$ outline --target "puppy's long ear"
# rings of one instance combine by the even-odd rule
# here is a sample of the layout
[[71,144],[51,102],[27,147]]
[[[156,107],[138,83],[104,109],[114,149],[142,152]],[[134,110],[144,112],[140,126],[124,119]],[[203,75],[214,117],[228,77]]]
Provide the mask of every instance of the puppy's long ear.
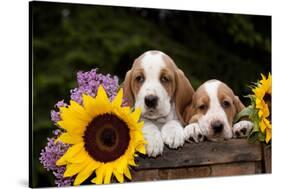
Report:
[[236,109],[236,113],[238,113],[242,111],[245,107],[241,101],[240,100],[238,96],[235,96],[234,99],[234,105]]
[[184,111],[183,115],[183,119],[184,123],[189,123],[190,120],[193,115],[193,106],[191,102],[189,105],[187,105]]
[[125,79],[123,85],[124,97],[126,100],[129,106],[132,107],[134,106],[134,100],[133,93],[131,87],[132,72],[130,69],[126,74]]
[[192,99],[193,93],[194,95],[194,90],[189,81],[182,71],[179,69],[177,69],[176,72],[176,86],[174,98],[176,111],[178,118],[181,122],[183,124],[187,124],[187,123],[184,118],[185,111],[187,107],[191,105]]

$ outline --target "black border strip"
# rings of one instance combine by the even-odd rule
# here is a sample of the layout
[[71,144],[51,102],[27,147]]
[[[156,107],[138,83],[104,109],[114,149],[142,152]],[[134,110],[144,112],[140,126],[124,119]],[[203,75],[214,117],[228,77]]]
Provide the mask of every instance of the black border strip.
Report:
[[34,187],[33,184],[34,183],[33,178],[33,166],[34,168],[33,161],[33,79],[32,81],[33,75],[33,70],[32,59],[33,61],[32,55],[33,55],[32,51],[32,47],[33,41],[32,43],[33,29],[32,31],[33,25],[33,21],[32,14],[33,16],[32,2],[28,2],[29,14],[29,36],[28,34],[29,39],[29,43],[28,47],[29,51],[29,69],[28,78],[29,76],[28,89],[29,93],[28,95],[29,100],[28,98],[29,110],[29,135],[29,158],[28,156],[29,162],[29,176],[28,185],[30,188]]

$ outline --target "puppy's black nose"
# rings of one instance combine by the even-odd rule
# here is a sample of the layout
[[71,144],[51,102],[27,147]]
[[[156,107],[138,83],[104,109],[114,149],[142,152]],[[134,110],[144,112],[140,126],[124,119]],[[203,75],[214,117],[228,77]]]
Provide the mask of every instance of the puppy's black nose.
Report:
[[158,97],[153,95],[149,95],[145,97],[144,102],[145,100],[145,105],[149,108],[155,108],[157,105],[158,101]]
[[212,129],[213,129],[215,134],[221,133],[223,128],[223,123],[219,121],[214,121],[211,125]]

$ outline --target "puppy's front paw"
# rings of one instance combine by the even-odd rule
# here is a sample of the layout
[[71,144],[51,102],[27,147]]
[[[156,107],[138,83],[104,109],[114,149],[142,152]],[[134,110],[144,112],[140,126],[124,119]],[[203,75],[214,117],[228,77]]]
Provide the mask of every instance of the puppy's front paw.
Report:
[[175,121],[171,121],[167,123],[166,123],[163,127],[161,131],[162,138],[165,144],[167,144],[170,148],[175,149],[181,146],[183,146],[184,142],[184,135],[182,126],[177,122]]
[[194,142],[196,143],[203,142],[205,139],[205,135],[204,137],[203,133],[200,128],[198,123],[192,123],[188,125],[184,128],[184,133],[185,139],[187,142],[194,143]]
[[162,154],[163,152],[164,144],[160,135],[159,133],[159,135],[155,135],[155,136],[150,135],[145,137],[147,142],[146,147],[146,151],[148,156],[151,157],[155,157]]
[[253,127],[253,123],[249,121],[243,120],[244,121],[239,121],[239,122],[233,125],[233,134],[234,138],[237,138],[244,137],[248,136],[251,131]]
[[155,157],[162,154],[163,152],[164,144],[159,130],[150,130],[148,131],[144,131],[144,137],[147,142],[147,144],[145,144],[147,155],[150,157]]

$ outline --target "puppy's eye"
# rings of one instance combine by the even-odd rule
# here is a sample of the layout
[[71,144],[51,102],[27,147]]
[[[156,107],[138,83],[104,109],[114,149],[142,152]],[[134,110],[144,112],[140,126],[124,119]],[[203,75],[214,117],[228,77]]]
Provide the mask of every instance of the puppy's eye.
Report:
[[198,110],[199,109],[203,111],[207,109],[207,105],[203,104],[202,104],[198,106]]
[[162,80],[160,81],[164,83],[169,82],[169,78],[167,76],[163,76],[159,79]]
[[144,77],[140,75],[136,77],[135,80],[140,83],[143,83],[144,81]]
[[230,103],[229,101],[225,100],[223,100],[222,104],[223,108],[229,108],[231,104]]

